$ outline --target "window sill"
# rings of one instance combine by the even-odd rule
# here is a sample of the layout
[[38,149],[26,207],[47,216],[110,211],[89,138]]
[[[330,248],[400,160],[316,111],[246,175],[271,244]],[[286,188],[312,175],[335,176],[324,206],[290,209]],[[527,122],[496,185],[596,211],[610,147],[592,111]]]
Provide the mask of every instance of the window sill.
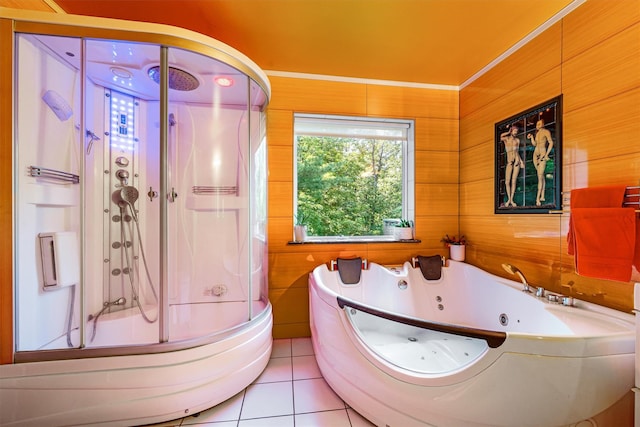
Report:
[[329,244],[346,243],[351,244],[374,243],[421,243],[420,239],[397,240],[395,239],[387,239],[371,237],[372,238],[364,238],[338,237],[336,238],[308,239],[304,241],[300,242],[296,241],[291,241],[287,242],[287,245],[296,245],[319,244]]

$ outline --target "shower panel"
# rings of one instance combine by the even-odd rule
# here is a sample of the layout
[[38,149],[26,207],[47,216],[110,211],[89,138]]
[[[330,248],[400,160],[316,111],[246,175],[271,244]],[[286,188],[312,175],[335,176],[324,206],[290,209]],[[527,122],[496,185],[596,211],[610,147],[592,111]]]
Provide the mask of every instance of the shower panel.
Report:
[[135,189],[138,184],[138,127],[136,123],[138,115],[139,103],[134,97],[113,91],[105,90],[105,129],[107,129],[104,147],[104,204],[105,208],[104,225],[104,260],[103,299],[105,303],[123,297],[128,303],[110,306],[109,311],[126,309],[134,306],[134,295],[140,284],[136,274],[139,262],[139,241],[135,238],[135,202],[130,204],[123,200],[120,193],[130,187]]
[[[138,189],[145,181],[141,178],[140,145],[143,138],[140,137],[139,114],[141,101],[132,96],[108,89],[105,93],[105,117],[106,141],[104,145],[104,203],[105,207],[104,242],[104,254],[103,307],[99,313],[136,308],[147,322],[152,323],[158,319],[157,307],[159,302],[157,287],[158,279],[154,279],[145,252],[145,244],[143,238],[145,228],[144,219],[140,219],[140,193]],[[119,301],[115,305],[112,301]]]

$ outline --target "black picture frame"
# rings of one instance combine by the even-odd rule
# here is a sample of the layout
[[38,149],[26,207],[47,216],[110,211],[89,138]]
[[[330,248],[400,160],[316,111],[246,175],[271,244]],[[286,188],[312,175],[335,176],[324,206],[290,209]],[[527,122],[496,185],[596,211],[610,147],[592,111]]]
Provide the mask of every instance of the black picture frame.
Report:
[[[505,119],[495,124],[495,214],[540,214],[562,209],[562,94],[543,103]],[[536,128],[540,122],[540,129]]]

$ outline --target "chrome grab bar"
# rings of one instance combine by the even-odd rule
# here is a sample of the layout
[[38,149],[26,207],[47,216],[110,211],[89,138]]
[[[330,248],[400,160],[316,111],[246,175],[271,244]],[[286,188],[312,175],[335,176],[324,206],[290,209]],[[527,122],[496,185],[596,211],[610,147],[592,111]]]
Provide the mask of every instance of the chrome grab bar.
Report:
[[46,178],[60,181],[66,183],[79,184],[79,176],[71,173],[56,170],[42,167],[34,166],[29,166],[29,176],[34,177]]
[[193,194],[198,195],[237,195],[238,191],[237,186],[193,186],[192,189]]

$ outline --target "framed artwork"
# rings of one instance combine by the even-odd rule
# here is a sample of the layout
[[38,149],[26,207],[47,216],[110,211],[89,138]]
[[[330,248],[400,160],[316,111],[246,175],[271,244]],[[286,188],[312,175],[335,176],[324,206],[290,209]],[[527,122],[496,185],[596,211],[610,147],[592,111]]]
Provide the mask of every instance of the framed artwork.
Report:
[[562,184],[562,95],[494,124],[495,125],[495,214],[540,213],[547,213],[552,210],[560,210],[562,206],[561,194]]

